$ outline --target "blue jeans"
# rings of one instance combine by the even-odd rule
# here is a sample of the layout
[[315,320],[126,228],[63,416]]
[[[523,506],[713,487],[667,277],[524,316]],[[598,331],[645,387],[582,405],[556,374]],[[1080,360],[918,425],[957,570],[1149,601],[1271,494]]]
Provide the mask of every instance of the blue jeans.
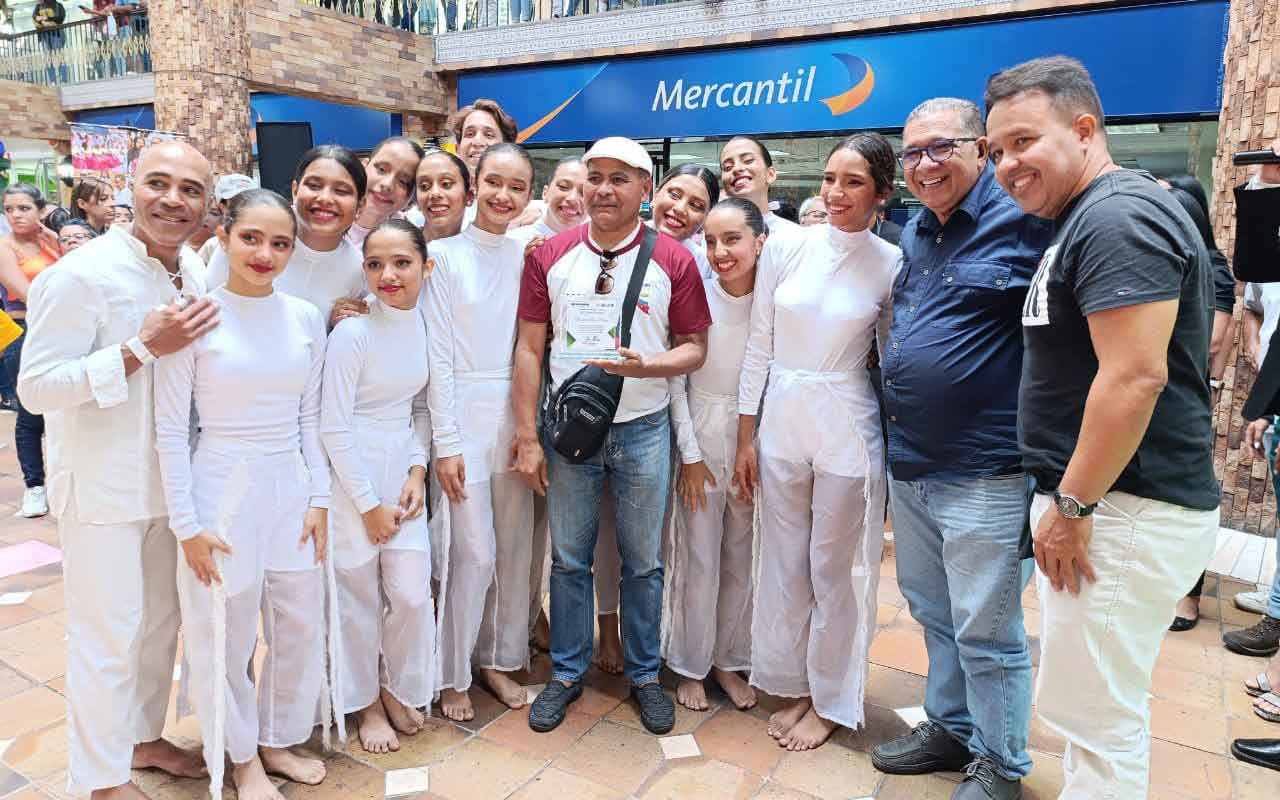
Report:
[[531,21],[533,17],[533,0],[510,0],[510,22],[514,23]]
[[923,626],[930,665],[924,707],[927,717],[940,725],[976,755],[991,757],[1004,777],[1019,780],[1033,766],[1026,749],[1032,696],[1031,659],[1023,622],[1021,594],[1034,570],[1034,559],[1022,559],[1022,535],[1028,515],[1032,486],[1022,474],[1001,478],[956,480],[890,481],[899,585],[908,602],[912,617]]
[[[45,482],[45,467],[43,457],[42,443],[45,427],[43,416],[29,413],[18,399],[14,436],[16,453],[23,476],[25,487],[30,488],[43,486]],[[26,320],[14,320],[24,331],[23,335],[9,345],[3,352],[3,366],[9,377],[15,387],[20,366],[22,345],[25,339]]]
[[618,546],[621,561],[620,616],[625,673],[633,686],[657,681],[660,667],[660,628],[664,573],[661,550],[661,535],[671,487],[671,432],[667,408],[631,421],[612,425],[601,451],[582,464],[573,464],[556,453],[544,436],[549,482],[547,499],[552,549],[550,588],[551,654],[554,678],[571,683],[580,681],[590,664],[596,620],[592,570],[603,495],[607,488],[614,500]]
[[[1280,438],[1276,436],[1274,425],[1264,436],[1264,444],[1274,489],[1280,494],[1280,476],[1275,469],[1276,453]],[[1276,573],[1270,590],[1267,609],[1267,616],[1280,619],[1280,546],[1278,546],[1276,555],[1277,567]],[[1280,523],[1277,523],[1275,535],[1280,542]]]

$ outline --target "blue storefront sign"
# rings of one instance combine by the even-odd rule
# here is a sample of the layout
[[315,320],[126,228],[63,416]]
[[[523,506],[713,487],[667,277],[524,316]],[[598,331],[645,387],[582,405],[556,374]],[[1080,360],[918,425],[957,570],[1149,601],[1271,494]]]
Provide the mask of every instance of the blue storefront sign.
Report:
[[459,106],[483,97],[497,100],[519,122],[521,141],[539,143],[590,141],[608,135],[655,138],[900,128],[911,108],[931,96],[958,96],[980,101],[989,75],[1030,58],[1062,53],[1080,59],[1092,73],[1108,117],[1136,119],[1213,116],[1220,110],[1223,50],[1227,28],[1227,0],[1183,2],[783,44],[556,65],[466,72],[458,77]]
[[[255,92],[250,97],[252,123],[263,122],[309,122],[312,126],[314,144],[341,144],[356,150],[370,150],[382,139],[402,133],[402,118],[401,114],[275,93]],[[76,116],[76,121],[89,124],[112,125],[148,129],[155,129],[155,115],[151,104],[81,111]],[[253,154],[257,154],[256,141],[252,144]]]

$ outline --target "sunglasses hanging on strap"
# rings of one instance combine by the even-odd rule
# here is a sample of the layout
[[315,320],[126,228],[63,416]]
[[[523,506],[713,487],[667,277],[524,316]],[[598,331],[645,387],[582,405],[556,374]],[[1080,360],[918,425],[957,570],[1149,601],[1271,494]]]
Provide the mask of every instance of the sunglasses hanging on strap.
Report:
[[[558,392],[550,393],[549,360],[544,362],[549,396],[544,406],[543,425],[553,448],[570,463],[581,463],[591,458],[601,449],[618,409],[624,378],[592,365],[585,366],[565,380]],[[621,347],[629,347],[631,326],[639,296],[658,235],[655,229],[646,227],[623,304],[620,337]],[[601,262],[601,270],[595,285],[596,294],[608,294],[613,290],[614,278],[610,271],[616,264],[616,258],[607,255]]]

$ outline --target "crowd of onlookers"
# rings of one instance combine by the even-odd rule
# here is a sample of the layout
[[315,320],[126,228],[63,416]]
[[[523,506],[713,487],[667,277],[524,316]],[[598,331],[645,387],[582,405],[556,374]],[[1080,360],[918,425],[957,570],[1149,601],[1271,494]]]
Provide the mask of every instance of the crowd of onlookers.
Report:
[[627,8],[663,5],[674,0],[307,0],[312,4],[369,19],[381,23],[427,35],[508,24],[621,10]]
[[[91,0],[90,4],[73,4],[70,8],[61,0],[39,0],[32,9],[31,18],[34,36],[12,36],[0,43],[0,55],[13,72],[5,77],[49,83],[64,83],[124,76],[131,73],[150,71],[150,54],[145,42],[149,29],[145,0]],[[84,13],[88,20],[72,20],[69,15],[75,8]],[[139,44],[130,44],[136,38]]]

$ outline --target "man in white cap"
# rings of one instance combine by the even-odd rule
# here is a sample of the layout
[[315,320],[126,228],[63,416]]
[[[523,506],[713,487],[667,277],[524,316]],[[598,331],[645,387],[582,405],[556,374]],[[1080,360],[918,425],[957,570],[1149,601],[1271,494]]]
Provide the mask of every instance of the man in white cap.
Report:
[[[646,729],[658,735],[672,730],[675,706],[658,684],[663,570],[660,541],[671,485],[671,439],[667,379],[697,370],[704,362],[711,316],[695,260],[679,242],[659,233],[644,264],[638,263],[646,234],[639,209],[652,190],[652,161],[642,146],[627,138],[611,137],[598,141],[583,158],[588,171],[584,195],[590,222],[552,238],[527,257],[521,289],[513,394],[517,439],[514,455],[517,467],[536,493],[547,495],[553,551],[551,590],[551,650],[553,679],[531,706],[529,724],[535,731],[546,732],[563,722],[568,705],[582,695],[582,679],[591,661],[595,617],[592,570],[601,505],[606,486],[615,501],[618,545],[622,562],[621,621],[626,673]],[[586,364],[624,378],[619,403],[601,450],[578,464],[556,453],[538,422],[539,391],[550,331],[550,391],[556,392]],[[624,298],[635,269],[645,270],[630,330],[629,346],[616,347]]]
[[201,228],[188,240],[188,245],[197,250],[203,263],[209,264],[214,252],[220,245],[216,233],[217,228],[221,226],[229,201],[238,194],[249,189],[257,188],[257,184],[250,178],[242,174],[231,173],[219,177],[215,183],[214,194],[215,204],[210,207]]

